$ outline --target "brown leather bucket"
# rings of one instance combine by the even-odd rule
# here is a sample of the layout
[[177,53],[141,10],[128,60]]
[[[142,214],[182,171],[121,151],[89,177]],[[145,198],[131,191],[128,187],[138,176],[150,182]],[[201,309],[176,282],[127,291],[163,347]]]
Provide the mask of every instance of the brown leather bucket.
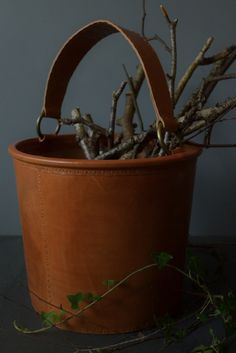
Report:
[[[104,281],[109,279],[120,280],[131,272],[152,262],[152,252],[164,251],[171,253],[177,266],[184,266],[192,199],[196,160],[201,151],[199,147],[188,145],[178,149],[169,156],[154,158],[131,160],[116,160],[96,161],[84,160],[72,135],[47,136],[41,142],[37,139],[31,139],[19,142],[9,149],[14,159],[23,232],[25,256],[29,287],[33,306],[38,312],[55,310],[49,303],[71,310],[66,295],[82,292],[90,292],[99,295],[105,292]],[[105,298],[86,311],[79,317],[68,321],[60,327],[80,332],[107,333],[127,332],[153,326],[154,316],[160,316],[167,312],[176,313],[181,302],[181,278],[175,271],[150,269],[136,275]],[[107,21],[97,21],[85,27],[74,35],[64,46],[53,64],[47,85],[42,116],[47,116],[59,119],[61,106],[68,82],[77,65],[90,48],[101,39],[117,31],[125,37],[134,49],[144,69],[157,119],[161,119],[167,131],[174,131],[176,127],[164,73],[156,54],[146,41],[137,34],[119,27]]]

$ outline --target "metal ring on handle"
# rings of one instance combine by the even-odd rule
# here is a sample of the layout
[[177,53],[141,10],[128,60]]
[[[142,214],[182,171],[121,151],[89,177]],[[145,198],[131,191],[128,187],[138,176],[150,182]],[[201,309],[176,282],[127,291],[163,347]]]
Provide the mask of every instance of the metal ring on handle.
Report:
[[[39,139],[40,142],[44,141],[45,137],[45,136],[41,131],[41,123],[43,119],[44,117],[45,119],[45,115],[43,111],[38,118],[37,121],[36,125],[36,129]],[[61,126],[61,122],[58,118],[57,120],[57,124],[56,128],[54,132],[54,135],[57,135],[59,133]]]

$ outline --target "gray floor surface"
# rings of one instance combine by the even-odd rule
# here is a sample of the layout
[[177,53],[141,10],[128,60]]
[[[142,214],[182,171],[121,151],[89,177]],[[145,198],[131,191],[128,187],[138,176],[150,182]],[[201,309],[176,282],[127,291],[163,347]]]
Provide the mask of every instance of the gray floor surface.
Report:
[[[31,306],[27,290],[27,282],[24,264],[22,244],[21,237],[2,237],[0,239],[0,353],[74,353],[81,347],[100,347],[136,337],[141,333],[134,333],[114,335],[102,335],[80,334],[52,329],[48,332],[31,335],[27,335],[17,332],[13,326],[14,320],[27,327],[35,328],[40,327],[40,320],[33,310]],[[218,291],[231,289],[236,290],[236,240],[230,239],[224,239],[224,245],[215,239],[195,238],[190,240],[192,245],[191,250],[201,258],[213,279],[212,284],[213,290]],[[163,352],[170,353],[190,353],[195,346],[201,344],[205,344],[209,342],[209,327],[203,326],[186,338],[173,344]],[[163,342],[160,340],[154,340],[121,350],[124,352],[136,352],[157,353]],[[212,325],[218,334],[222,333],[221,323],[213,320]],[[236,336],[230,344],[230,353],[236,353]],[[208,248],[207,243],[214,243],[214,247]],[[186,301],[186,306],[193,304]]]

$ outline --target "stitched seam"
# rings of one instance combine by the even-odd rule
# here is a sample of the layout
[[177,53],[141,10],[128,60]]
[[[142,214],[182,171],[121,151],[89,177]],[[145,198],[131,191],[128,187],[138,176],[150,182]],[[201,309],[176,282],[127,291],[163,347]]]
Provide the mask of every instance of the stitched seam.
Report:
[[42,248],[43,254],[42,254],[44,270],[46,279],[46,297],[47,301],[52,302],[53,302],[53,298],[51,284],[50,270],[49,261],[49,251],[46,234],[46,224],[44,207],[43,196],[41,186],[41,177],[40,170],[37,174],[37,185],[39,196],[40,217],[41,221],[40,223],[40,227],[42,243]]
[[36,170],[44,172],[49,174],[70,175],[74,175],[85,176],[89,175],[106,176],[123,176],[123,175],[127,176],[140,175],[140,176],[145,175],[150,175],[156,172],[157,173],[161,171],[157,168],[149,168],[145,170],[137,168],[138,169],[126,170],[113,170],[101,169],[97,170],[93,169],[77,169],[57,168],[41,166],[37,166],[29,165],[28,163],[20,162],[22,163],[32,170]]
[[59,174],[63,176],[64,175],[75,175],[84,176],[88,175],[103,176],[120,176],[124,175],[128,176],[139,175],[146,175],[153,174],[153,170],[148,172],[140,172],[140,170],[133,170],[132,172],[123,170],[115,170],[117,171],[109,170],[70,170],[61,168],[55,169],[43,167],[42,166],[41,170],[49,174]]

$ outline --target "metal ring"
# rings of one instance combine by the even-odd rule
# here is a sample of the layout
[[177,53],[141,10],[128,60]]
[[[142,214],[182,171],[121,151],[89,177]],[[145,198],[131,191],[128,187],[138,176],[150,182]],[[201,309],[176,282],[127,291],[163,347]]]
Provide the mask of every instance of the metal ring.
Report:
[[164,152],[164,153],[169,155],[170,153],[168,147],[165,142],[164,140],[165,138],[165,129],[162,121],[160,119],[157,124],[157,135],[160,145]]
[[[43,119],[44,118],[45,118],[44,114],[42,113],[41,113],[37,120],[36,127],[36,131],[40,141],[43,141],[45,139],[45,135],[41,132],[41,123]],[[57,120],[57,124],[56,128],[54,132],[54,135],[57,135],[59,133],[61,126],[61,122],[58,118]]]

